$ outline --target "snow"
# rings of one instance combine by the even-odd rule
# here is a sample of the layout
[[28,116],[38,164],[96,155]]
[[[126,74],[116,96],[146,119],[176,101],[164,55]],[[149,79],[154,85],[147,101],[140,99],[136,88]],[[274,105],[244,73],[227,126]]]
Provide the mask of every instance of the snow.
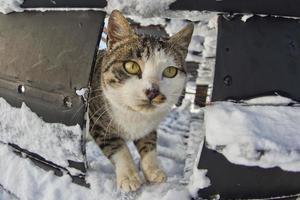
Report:
[[115,9],[117,9],[121,11],[126,14],[130,14],[136,16],[141,16],[145,18],[153,17],[156,16],[160,16],[160,14],[166,11],[171,3],[175,2],[175,0],[145,0],[141,1],[137,0],[108,0],[106,10],[109,14],[110,13]]
[[212,184],[211,183],[210,179],[206,176],[207,172],[207,170],[200,170],[198,169],[194,171],[193,176],[191,176],[190,182],[188,187],[189,189],[190,194],[194,197],[197,197],[198,190],[201,189],[208,187]]
[[210,186],[210,181],[208,177],[206,177],[207,169],[198,169],[198,165],[204,142],[205,129],[204,124],[204,110],[197,107],[191,108],[191,119],[189,137],[187,147],[187,156],[185,161],[184,176],[183,180],[180,182],[187,184],[187,187],[191,196],[196,198],[198,190],[205,188]]
[[78,96],[85,96],[86,94],[87,92],[88,94],[88,89],[86,88],[83,88],[79,89],[75,91]]
[[197,84],[210,85],[212,84],[214,71],[216,53],[217,41],[217,22],[218,16],[214,13],[212,13],[202,26],[201,25],[198,31],[199,32],[203,35],[204,39],[202,57],[198,71],[198,75]]
[[245,22],[249,19],[255,15],[252,14],[247,14],[243,15],[244,16],[240,19],[244,22]]
[[24,0],[0,0],[0,13],[7,14],[11,12],[21,12],[24,10],[19,6],[22,4]]
[[[59,177],[54,176],[53,172],[47,172],[43,170],[32,164],[32,162],[27,159],[22,158],[16,155],[5,145],[0,145],[0,169],[1,173],[0,180],[1,185],[9,191],[15,196],[19,199],[45,199],[49,200],[53,199],[83,199],[82,193],[86,192],[87,189],[74,184],[70,184],[71,180],[69,176],[65,175],[63,177]],[[70,198],[63,198],[68,197]]]
[[[67,174],[60,177],[55,176],[51,171],[47,172],[36,166],[30,160],[18,156],[13,153],[9,146],[0,142],[0,171],[2,172],[0,176],[0,195],[4,200],[16,197],[16,199],[39,199],[43,200],[60,199],[84,199],[95,200],[100,198],[105,200],[126,199],[133,199],[144,200],[157,199],[168,200],[180,198],[181,200],[190,199],[190,191],[186,184],[181,183],[184,176],[184,171],[187,155],[196,157],[193,152],[187,152],[186,145],[187,141],[186,136],[190,135],[190,129],[195,135],[199,126],[196,121],[201,118],[200,114],[191,112],[191,105],[190,100],[185,100],[180,108],[174,108],[158,129],[158,158],[162,167],[168,175],[168,180],[165,184],[153,185],[144,184],[138,192],[134,193],[125,194],[119,191],[116,187],[114,170],[109,160],[103,155],[98,147],[93,140],[88,141],[86,145],[86,154],[88,166],[86,177],[87,182],[91,185],[90,189],[73,184],[71,184],[71,179]],[[46,135],[51,131],[55,136],[58,132],[61,135],[68,133],[64,130],[81,131],[79,127],[67,127],[63,125],[45,123],[33,113],[24,105],[20,108],[13,108],[2,99],[0,99],[0,109],[5,114],[0,117],[1,127],[1,140],[7,140],[7,138],[16,142],[22,142],[21,146],[29,149],[34,147],[40,155],[45,151],[49,160],[60,161],[62,149],[70,146],[68,142],[65,146],[60,146],[53,136],[52,140]],[[130,142],[129,146],[135,162],[138,167],[139,164],[139,156],[132,142]],[[195,188],[199,185],[205,183],[205,176],[202,183],[202,174],[196,174],[194,179],[198,178],[201,181],[193,184]],[[4,124],[15,130],[4,129]],[[193,145],[197,147],[193,150],[198,154],[197,144]],[[60,125],[59,132],[56,128]],[[36,134],[38,129],[40,134]],[[20,138],[16,138],[17,133]],[[44,142],[40,141],[46,138]]]
[[142,16],[132,15],[125,15],[126,17],[131,19],[136,22],[138,22],[141,26],[158,25],[165,26],[166,24],[166,19],[159,17],[143,18]]
[[[217,102],[205,109],[205,118],[206,140],[209,147],[222,153],[232,163],[250,166],[259,166],[264,168],[279,167],[284,170],[289,171],[300,172],[300,107],[284,106],[279,104],[293,101],[283,97],[277,96],[273,97],[265,97],[248,101],[254,103],[262,105],[240,104],[231,102]],[[263,105],[267,103],[267,99],[272,105]]]
[[81,152],[81,139],[82,131],[79,125],[75,126],[68,126],[61,124],[54,123],[52,124],[46,123],[34,113],[23,103],[21,108],[15,108],[11,106],[2,98],[0,98],[0,108],[1,112],[0,119],[0,142],[5,143],[12,143],[17,145],[32,152],[40,155],[47,160],[51,160],[60,165],[68,168],[68,160],[83,162],[83,156]]
[[296,104],[297,102],[289,98],[278,95],[273,95],[275,96],[264,96],[241,101],[247,104],[270,105],[283,105]]
[[2,185],[0,185],[0,199],[3,200],[7,199],[12,200],[17,200],[17,197],[15,196],[9,191],[5,189],[4,189]]
[[86,102],[88,98],[89,89],[87,88],[80,88],[82,89],[78,89],[74,92],[79,96],[81,96]]

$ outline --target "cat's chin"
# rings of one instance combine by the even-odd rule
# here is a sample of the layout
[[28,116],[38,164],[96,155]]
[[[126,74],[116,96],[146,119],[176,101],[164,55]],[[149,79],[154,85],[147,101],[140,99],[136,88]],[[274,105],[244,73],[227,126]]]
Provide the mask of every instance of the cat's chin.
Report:
[[141,104],[143,105],[128,106],[128,109],[132,111],[137,112],[144,114],[153,114],[157,112],[161,111],[161,106],[160,106],[153,104]]
[[147,104],[145,105],[129,106],[128,107],[129,110],[137,112],[144,112],[148,113],[149,112],[154,112],[157,108],[158,107],[152,104]]

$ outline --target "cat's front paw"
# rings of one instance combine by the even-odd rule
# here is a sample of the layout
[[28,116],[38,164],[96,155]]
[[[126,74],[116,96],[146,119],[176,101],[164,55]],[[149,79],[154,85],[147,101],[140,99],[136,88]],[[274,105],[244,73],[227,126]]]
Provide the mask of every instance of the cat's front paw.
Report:
[[140,187],[142,183],[140,178],[138,174],[136,173],[131,173],[129,174],[117,176],[117,184],[118,188],[125,192],[129,192],[138,190]]
[[147,181],[151,183],[161,183],[166,182],[167,178],[167,177],[165,173],[165,172],[158,168],[153,168],[151,169],[152,168],[144,170],[144,174]]

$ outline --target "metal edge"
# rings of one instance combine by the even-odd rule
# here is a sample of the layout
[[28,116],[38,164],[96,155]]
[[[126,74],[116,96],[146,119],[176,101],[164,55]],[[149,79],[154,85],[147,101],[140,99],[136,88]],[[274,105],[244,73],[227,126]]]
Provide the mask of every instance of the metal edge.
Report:
[[25,0],[21,6],[23,8],[103,8],[107,6],[107,2],[104,0],[59,0]]
[[81,171],[84,173],[76,175],[72,175],[67,169],[52,162],[47,160],[44,158],[36,154],[22,148],[15,144],[10,143],[8,144],[0,142],[2,143],[0,144],[4,144],[9,146],[15,154],[21,157],[29,158],[35,165],[47,171],[53,171],[55,175],[60,177],[64,175],[64,174],[68,174],[71,178],[73,183],[89,188],[91,184],[86,183],[84,171]]

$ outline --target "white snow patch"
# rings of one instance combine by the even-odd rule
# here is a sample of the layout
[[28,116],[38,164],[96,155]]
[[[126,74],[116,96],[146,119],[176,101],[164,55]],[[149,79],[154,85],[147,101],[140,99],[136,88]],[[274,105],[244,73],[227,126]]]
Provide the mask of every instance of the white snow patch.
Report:
[[87,88],[82,88],[80,89],[79,89],[75,91],[77,95],[82,97],[85,101],[87,101],[89,89]]
[[[195,27],[191,42],[189,46],[189,52],[185,61],[189,61],[201,63],[206,63],[205,66],[210,69],[214,67],[214,63],[208,66],[206,60],[213,58],[214,60],[216,53],[216,43],[217,35],[216,31],[217,23],[217,17],[216,13],[198,13],[198,18],[199,22],[194,23]],[[167,23],[165,29],[167,33],[171,36],[176,33],[190,22],[184,20],[185,16],[181,17],[183,18],[178,18],[172,19]],[[193,52],[199,52],[199,55],[194,55]],[[212,74],[210,74],[210,79],[212,79]]]
[[190,193],[193,197],[197,197],[197,193],[199,189],[202,189],[210,186],[211,184],[211,183],[210,179],[206,176],[207,172],[207,170],[203,170],[197,169],[193,172],[193,176],[191,176],[190,182],[188,186],[189,191]]
[[245,22],[250,18],[254,16],[253,14],[247,14],[243,15],[244,16],[240,19],[244,22]]
[[165,26],[166,24],[166,20],[164,18],[158,17],[145,18],[141,16],[135,15],[126,15],[126,17],[127,17],[138,23],[142,26],[157,25]]
[[[225,155],[228,160],[233,163],[250,166],[259,166],[265,168],[278,167],[288,171],[300,171],[300,107],[281,106],[251,105],[247,106],[230,102],[217,102],[205,109],[205,119],[206,139],[209,147],[218,151]],[[256,99],[249,102],[260,103],[258,102],[267,103],[266,99],[270,98],[272,104],[276,102],[273,97],[265,97],[267,98]],[[282,103],[283,97],[277,97],[279,103]],[[285,98],[283,102],[287,102]]]
[[169,8],[169,5],[174,2],[176,1],[174,0],[145,0],[141,1],[137,0],[108,0],[106,10],[109,14],[110,13],[115,9],[117,9],[121,11],[126,14],[130,14],[132,15],[145,17],[147,18],[155,16],[158,16]]
[[16,144],[22,148],[34,153],[36,153],[48,160],[65,167],[69,166],[67,160],[83,162],[83,156],[81,152],[81,147],[80,140],[81,142],[82,131],[79,125],[73,126],[68,126],[56,123],[46,123],[34,113],[23,103],[21,108],[15,108],[11,106],[2,98],[0,98],[0,108],[1,112],[0,119],[0,141],[4,143],[11,143]]
[[[217,41],[217,22],[218,16],[214,13],[210,13],[199,23],[195,30],[196,32],[193,34],[198,34],[202,36],[204,38],[202,55],[199,63],[198,76],[196,83],[199,85],[207,85],[211,87],[213,81],[213,77],[215,64],[216,51]],[[209,100],[211,95],[211,90],[209,90],[208,93],[208,98],[207,102],[211,101]]]
[[24,0],[0,0],[0,13],[7,14],[11,12],[21,12],[24,10],[19,6],[22,4]]
[[168,190],[161,195],[162,189],[161,191],[157,193],[149,192],[145,192],[136,200],[151,200],[155,199],[166,200],[173,200],[175,199],[186,200],[190,199],[189,191],[180,189],[180,187],[172,186],[174,188],[167,188],[170,190]]
[[296,104],[297,102],[289,98],[278,95],[274,96],[264,96],[256,98],[254,98],[247,100],[241,101],[248,104],[265,105],[283,105]]
[[115,9],[117,9],[127,16],[128,15],[134,16],[138,16],[140,19],[145,18],[149,19],[154,17],[155,18],[166,18],[175,19],[173,18],[182,19],[187,19],[193,21],[200,21],[205,16],[207,16],[211,14],[207,12],[193,11],[175,11],[169,10],[169,6],[174,2],[177,0],[145,0],[141,1],[137,0],[110,0],[108,1],[107,2],[107,6],[104,10],[108,13],[110,13]]
[[88,88],[83,88],[79,89],[75,91],[78,96],[86,96],[84,95],[88,92]]
[[204,112],[202,108],[198,108],[193,110],[192,114],[192,118],[190,126],[190,131],[189,138],[187,146],[187,157],[185,162],[184,175],[183,183],[187,184],[188,189],[191,196],[196,198],[198,190],[205,188],[210,186],[210,180],[206,175],[208,170],[204,169],[198,169],[198,165],[199,161],[201,155],[204,142],[204,137],[205,133],[204,124],[203,117],[204,119]]

